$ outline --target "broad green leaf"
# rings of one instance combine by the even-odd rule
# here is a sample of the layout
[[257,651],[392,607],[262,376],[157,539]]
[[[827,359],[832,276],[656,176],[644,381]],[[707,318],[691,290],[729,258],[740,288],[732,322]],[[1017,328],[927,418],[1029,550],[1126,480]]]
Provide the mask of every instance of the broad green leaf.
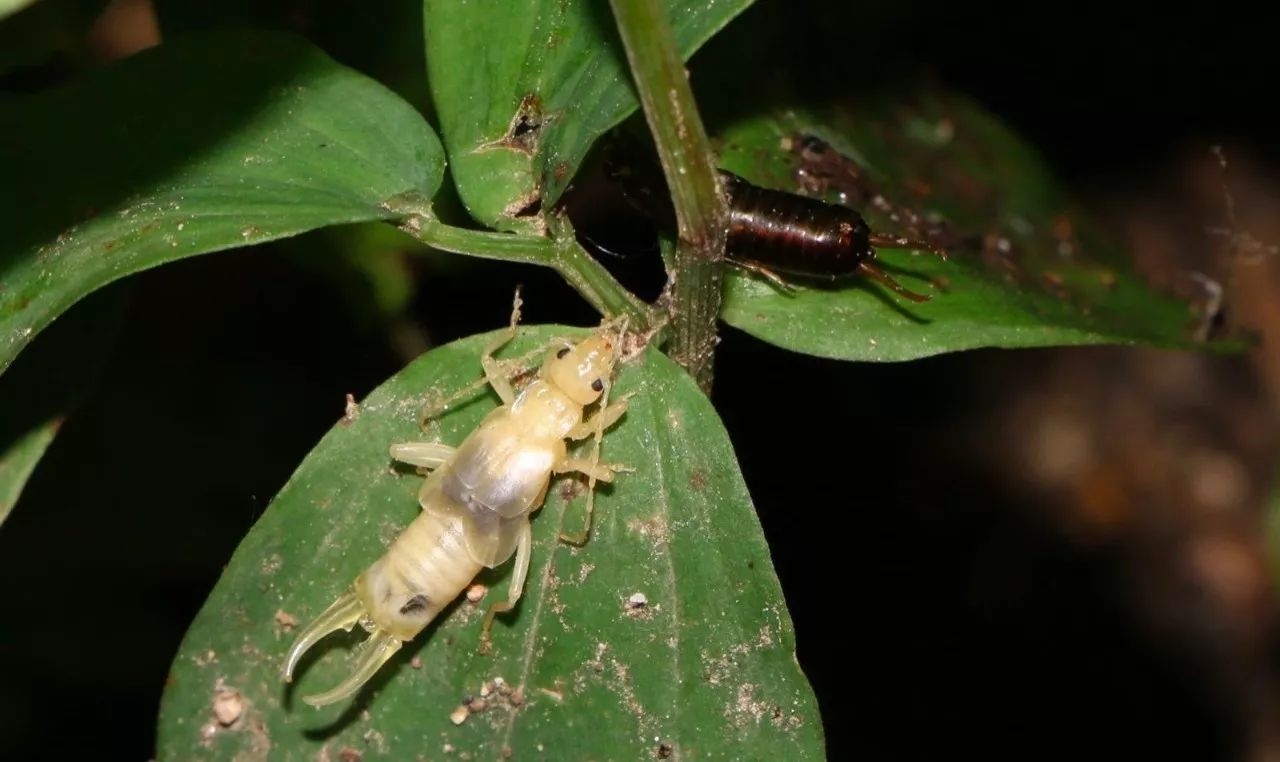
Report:
[[[516,224],[513,218],[538,206],[549,207],[559,198],[594,140],[638,106],[625,58],[608,4],[597,0],[485,0],[461,4],[452,0],[426,0],[424,4],[429,79],[457,188],[472,217],[488,225],[508,229]],[[751,0],[724,0],[714,3],[668,0],[667,7],[678,44],[686,57],[749,4]]]
[[[775,345],[810,354],[848,360],[896,361],[973,348],[1100,344],[1142,344],[1166,347],[1193,347],[1196,315],[1188,304],[1153,289],[1130,271],[1119,252],[1066,197],[1035,152],[989,114],[964,98],[927,89],[910,96],[897,91],[860,101],[857,107],[818,113],[793,109],[736,120],[721,129],[723,165],[761,185],[799,193],[798,169],[830,170],[827,199],[847,191],[876,231],[916,235],[941,222],[952,260],[944,263],[927,254],[884,250],[880,259],[906,288],[933,295],[932,301],[918,305],[897,298],[877,285],[854,279],[833,285],[801,284],[794,294],[784,293],[759,278],[740,272],[730,273],[722,315],[727,322]],[[802,135],[818,137],[829,145],[830,165],[801,158]],[[865,180],[853,180],[848,171],[861,172]],[[874,200],[878,193],[893,209]]]
[[284,237],[322,226],[391,217],[381,202],[403,192],[433,195],[444,171],[442,150],[432,131],[412,108],[377,83],[339,65],[296,37],[271,33],[222,33],[189,38],[145,53],[63,91],[0,101],[0,229],[6,231],[0,249],[0,371],[7,366],[33,335],[85,294],[125,275],[183,257]]
[[0,376],[0,524],[6,519],[18,500],[26,483],[68,416],[94,384],[112,345],[125,302],[125,295],[120,289],[108,289],[82,302],[40,339],[31,351],[23,355],[10,372]]
[[36,0],[0,0],[0,20],[19,11],[32,4]]
[[430,108],[423,57],[423,44],[421,24],[421,0],[363,0],[359,3],[335,3],[330,0],[178,0],[151,0],[164,39],[176,39],[182,35],[218,29],[267,29],[297,32],[338,61],[376,79],[416,107]]
[[[557,533],[581,527],[583,499],[578,481],[558,480],[534,521],[535,545],[527,587],[518,608],[495,625],[492,655],[475,653],[484,606],[506,592],[509,564],[480,578],[491,589],[479,606],[462,600],[391,661],[352,704],[313,710],[298,698],[336,684],[351,667],[344,651],[355,638],[331,636],[304,662],[294,691],[280,680],[281,662],[298,628],[325,609],[418,513],[415,495],[422,477],[392,469],[386,451],[391,442],[431,439],[457,444],[496,403],[487,391],[422,432],[416,424],[420,409],[478,377],[478,353],[491,336],[475,336],[429,352],[374,392],[320,442],[241,544],[189,632],[172,667],[158,725],[160,759],[337,759],[354,754],[400,759],[630,759],[817,759],[824,751],[815,699],[795,660],[793,632],[768,552],[725,431],[707,400],[677,367],[653,350],[623,368],[614,390],[635,393],[629,412],[605,438],[602,458],[636,468],[598,495],[594,535],[582,549],[557,542]],[[497,676],[521,693],[518,705],[495,693],[484,710],[455,725],[449,714]],[[523,330],[511,356],[572,330],[548,326]],[[218,724],[211,705],[219,692],[244,708],[229,728]],[[642,607],[628,602],[638,593],[647,601]]]

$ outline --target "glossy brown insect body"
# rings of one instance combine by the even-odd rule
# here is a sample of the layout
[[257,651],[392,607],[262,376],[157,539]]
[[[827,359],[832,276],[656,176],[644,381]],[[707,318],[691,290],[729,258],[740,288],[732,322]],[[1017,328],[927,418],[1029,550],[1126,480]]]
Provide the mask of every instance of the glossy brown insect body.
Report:
[[905,298],[918,302],[925,301],[930,297],[908,291],[875,265],[876,247],[925,249],[945,259],[946,251],[926,242],[874,233],[859,213],[849,208],[802,196],[760,187],[722,169],[719,174],[729,205],[730,219],[725,257],[732,263],[762,275],[786,288],[786,283],[777,273],[832,280],[860,275],[874,279]]

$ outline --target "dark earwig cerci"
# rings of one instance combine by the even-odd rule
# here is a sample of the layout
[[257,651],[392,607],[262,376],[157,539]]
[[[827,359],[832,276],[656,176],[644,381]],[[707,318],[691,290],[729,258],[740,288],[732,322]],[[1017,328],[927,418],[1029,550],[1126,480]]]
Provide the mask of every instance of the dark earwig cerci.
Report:
[[855,276],[871,277],[901,296],[916,302],[928,301],[929,297],[909,291],[874,264],[877,248],[905,248],[927,250],[946,260],[946,251],[928,242],[873,232],[859,213],[853,209],[790,193],[759,187],[732,173],[722,170],[718,173],[729,204],[730,219],[725,256],[731,263],[761,275],[786,289],[787,285],[778,273],[833,280]]

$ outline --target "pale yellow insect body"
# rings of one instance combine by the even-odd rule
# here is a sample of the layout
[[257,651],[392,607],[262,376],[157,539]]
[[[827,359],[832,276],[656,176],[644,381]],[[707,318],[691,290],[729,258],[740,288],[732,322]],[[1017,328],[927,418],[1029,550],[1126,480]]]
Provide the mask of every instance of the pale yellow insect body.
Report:
[[283,673],[288,681],[302,655],[321,638],[339,629],[350,630],[357,622],[370,633],[351,675],[331,691],[302,699],[318,707],[352,696],[405,642],[413,639],[485,568],[493,568],[516,556],[507,600],[491,605],[481,635],[485,638],[494,615],[512,608],[521,595],[530,560],[532,540],[530,516],[541,506],[553,473],[576,471],[585,473],[594,481],[610,481],[618,467],[567,456],[566,439],[583,439],[608,427],[626,411],[626,400],[604,405],[584,422],[584,409],[599,400],[606,391],[616,358],[615,343],[600,332],[576,344],[565,340],[549,352],[536,378],[516,395],[502,364],[491,356],[515,331],[489,346],[481,358],[487,380],[504,401],[456,449],[440,443],[406,443],[391,446],[392,459],[433,470],[418,493],[423,511],[395,541],[386,554],[359,576],[350,590],[300,633],[289,653]]

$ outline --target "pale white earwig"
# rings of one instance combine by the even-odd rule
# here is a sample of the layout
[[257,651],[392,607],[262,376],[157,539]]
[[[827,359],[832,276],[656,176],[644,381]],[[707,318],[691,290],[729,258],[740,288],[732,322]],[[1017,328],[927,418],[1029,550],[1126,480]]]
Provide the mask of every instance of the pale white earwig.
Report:
[[[393,444],[389,451],[394,460],[433,470],[418,493],[422,511],[384,555],[357,578],[352,588],[302,631],[288,653],[283,676],[289,682],[302,655],[327,634],[361,625],[371,636],[361,645],[352,674],[331,690],[302,700],[317,707],[341,701],[355,694],[403,644],[417,636],[485,568],[493,568],[516,556],[507,599],[491,604],[481,629],[482,642],[486,642],[494,615],[512,609],[521,596],[530,561],[532,539],[530,515],[542,505],[552,474],[570,472],[586,473],[592,489],[597,481],[609,482],[622,467],[599,463],[599,436],[627,410],[627,398],[609,405],[607,392],[626,326],[614,336],[603,330],[579,342],[559,340],[548,353],[535,379],[517,394],[511,384],[509,366],[492,355],[513,337],[520,307],[518,297],[510,329],[484,350],[481,360],[486,380],[503,400],[456,449],[438,442]],[[590,460],[568,456],[566,440],[582,440],[595,434],[597,445]],[[584,531],[561,539],[581,543],[590,531],[592,497],[589,492]],[[597,410],[584,419],[586,408],[599,401]]]

